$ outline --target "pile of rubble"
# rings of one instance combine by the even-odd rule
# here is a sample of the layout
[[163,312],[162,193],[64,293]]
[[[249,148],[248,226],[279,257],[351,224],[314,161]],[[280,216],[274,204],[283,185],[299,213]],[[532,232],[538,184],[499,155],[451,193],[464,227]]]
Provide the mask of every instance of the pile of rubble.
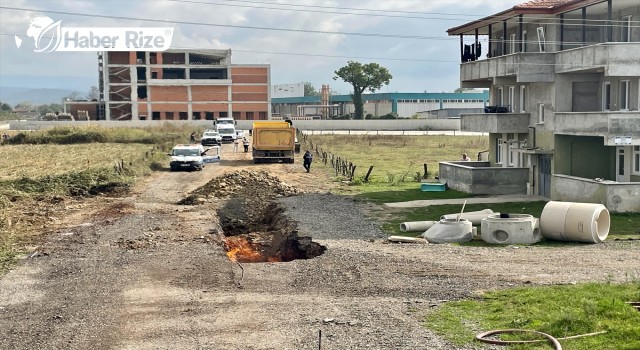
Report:
[[227,199],[235,196],[246,197],[251,197],[262,200],[269,200],[274,198],[287,197],[304,193],[297,188],[283,182],[278,178],[270,175],[264,171],[249,171],[243,170],[229,173],[213,179],[203,186],[197,189],[184,198],[180,203],[190,205],[203,203],[212,198],[221,199]]

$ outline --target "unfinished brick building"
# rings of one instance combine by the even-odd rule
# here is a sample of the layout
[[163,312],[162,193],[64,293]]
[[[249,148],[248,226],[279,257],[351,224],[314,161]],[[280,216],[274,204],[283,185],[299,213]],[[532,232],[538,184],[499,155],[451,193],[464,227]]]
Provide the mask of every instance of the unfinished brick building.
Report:
[[231,116],[237,119],[269,119],[270,107],[270,66],[265,64],[245,65],[231,65],[231,50],[199,50],[193,51],[170,50],[162,52],[105,52],[98,55],[99,71],[100,103],[98,109],[98,119],[109,120],[209,120]]

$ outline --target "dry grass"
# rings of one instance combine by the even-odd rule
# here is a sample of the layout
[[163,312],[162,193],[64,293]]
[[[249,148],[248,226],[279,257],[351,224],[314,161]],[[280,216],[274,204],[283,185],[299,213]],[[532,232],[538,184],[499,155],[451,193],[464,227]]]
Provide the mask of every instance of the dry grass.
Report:
[[[378,135],[315,135],[306,137],[314,147],[348,160],[357,166],[356,177],[364,176],[370,165],[375,167],[372,174],[373,180],[388,182],[412,181],[417,173],[423,174],[423,164],[427,163],[429,172],[432,178],[438,171],[438,162],[459,160],[463,152],[467,153],[471,159],[476,159],[478,152],[485,151],[489,148],[488,136],[400,136]],[[304,146],[309,146],[309,142]]]
[[11,180],[23,177],[36,178],[46,175],[58,175],[72,171],[79,171],[94,168],[112,167],[118,162],[124,159],[126,163],[142,158],[146,152],[151,151],[153,146],[141,144],[107,144],[93,143],[91,144],[59,145],[54,144],[40,145],[7,145],[0,147],[0,180]]

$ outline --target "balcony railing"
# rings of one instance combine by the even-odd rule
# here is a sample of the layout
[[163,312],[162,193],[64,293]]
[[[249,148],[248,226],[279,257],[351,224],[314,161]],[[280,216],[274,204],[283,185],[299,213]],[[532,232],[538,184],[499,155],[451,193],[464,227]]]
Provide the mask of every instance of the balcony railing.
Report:
[[527,133],[530,122],[530,113],[483,113],[481,114],[465,114],[461,115],[461,131],[471,131],[493,133]]
[[554,78],[554,69],[555,59],[553,53],[517,53],[476,61],[468,62],[461,64],[461,81],[487,81],[491,80],[495,77],[518,76],[518,82],[552,82]]
[[624,143],[628,144],[628,137],[632,145],[640,145],[640,111],[620,111],[618,112],[555,112],[553,121],[554,132],[559,134],[581,136],[602,136],[605,140],[605,145],[612,146],[620,144],[622,137]]

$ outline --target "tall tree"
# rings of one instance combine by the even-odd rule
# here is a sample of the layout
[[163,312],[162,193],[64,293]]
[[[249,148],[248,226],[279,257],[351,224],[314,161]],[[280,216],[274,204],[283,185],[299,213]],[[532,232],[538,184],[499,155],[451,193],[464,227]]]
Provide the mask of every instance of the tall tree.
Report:
[[383,67],[376,63],[363,64],[359,62],[352,61],[348,61],[347,65],[334,72],[336,76],[332,79],[336,80],[339,78],[346,82],[351,84],[353,88],[352,98],[355,109],[355,119],[364,119],[362,93],[367,90],[374,92],[384,85],[388,85],[392,77],[387,68]]
[[305,82],[304,85],[304,96],[319,96],[320,94],[315,88],[312,83],[308,82]]

